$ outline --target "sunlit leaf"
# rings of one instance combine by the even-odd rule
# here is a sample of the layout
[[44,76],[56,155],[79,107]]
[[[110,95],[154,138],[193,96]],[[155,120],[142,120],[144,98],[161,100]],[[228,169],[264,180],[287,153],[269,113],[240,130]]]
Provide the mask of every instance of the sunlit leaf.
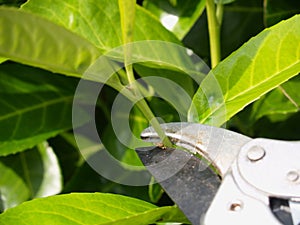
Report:
[[[31,0],[21,7],[22,9],[41,16],[66,28],[83,37],[91,42],[103,52],[123,44],[120,20],[120,13],[118,5],[118,0],[79,0],[75,1],[71,0],[59,1],[61,0],[46,0],[42,1],[36,0]],[[135,27],[133,36],[135,41],[144,40],[164,40],[179,43],[175,36],[167,30],[144,9],[141,7],[137,6],[136,11]]]
[[190,120],[199,121],[203,123],[212,123],[215,125],[221,125],[247,105],[256,100],[261,96],[299,73],[300,69],[300,56],[299,52],[300,34],[300,16],[296,16],[286,21],[278,24],[269,29],[267,29],[252,39],[223,61],[215,68],[211,72],[203,81],[198,91],[193,100],[195,106],[198,112],[190,111]]
[[8,58],[0,57],[0,64],[6,61],[7,59]]
[[169,0],[143,0],[143,6],[153,14],[157,17],[166,28],[171,31],[181,40],[189,31],[205,9],[205,0],[179,0],[175,2],[175,3]]
[[0,215],[0,224],[3,225],[28,224],[37,225],[50,225],[54,220],[56,225],[77,224],[94,225],[107,224],[130,224],[135,225],[155,223],[157,221],[174,221],[175,219],[179,222],[185,222],[187,221],[176,206],[159,207],[143,201],[119,195],[95,193],[96,194],[71,194],[38,199],[25,203],[17,207],[8,210],[4,213]]
[[55,72],[76,76],[80,76],[87,68],[100,54],[99,50],[91,44],[82,38],[67,30],[46,20],[25,11],[12,8],[2,8],[0,10],[0,57],[5,57],[15,61],[49,70]]
[[135,21],[136,1],[137,0],[118,0],[118,2],[120,13],[121,26],[123,42],[124,44],[129,43],[133,41],[133,37]]

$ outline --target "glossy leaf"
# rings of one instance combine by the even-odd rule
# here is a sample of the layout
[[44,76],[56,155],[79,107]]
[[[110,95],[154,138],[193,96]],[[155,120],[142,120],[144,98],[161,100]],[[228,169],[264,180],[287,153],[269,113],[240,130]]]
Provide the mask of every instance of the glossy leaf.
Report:
[[0,8],[0,56],[8,58],[15,61],[49,70],[55,72],[76,76],[80,76],[87,68],[100,54],[97,48],[82,38],[63,28],[33,14],[12,8]]
[[264,3],[264,18],[265,26],[271,26],[281,21],[282,20],[287,19],[296,14],[300,13],[300,1],[288,0],[283,1],[279,0],[265,0]]
[[7,59],[8,58],[0,57],[0,64],[6,61]]
[[21,203],[29,199],[30,195],[30,192],[24,180],[8,165],[3,164],[1,158],[0,159],[0,168],[1,172],[0,181],[0,212],[4,211],[6,209],[16,206]]
[[[37,198],[49,196],[57,194],[62,190],[62,179],[60,167],[56,156],[51,147],[49,147],[47,141],[38,145],[37,148],[42,160],[42,164],[43,168],[39,171],[32,162],[34,156],[29,156],[26,161],[28,165],[25,167],[32,172],[26,172],[22,170],[30,176],[30,181],[33,185],[29,185],[33,188],[34,193],[34,197]],[[35,187],[37,178],[42,178],[39,186]],[[38,160],[34,160],[36,162]]]
[[[0,94],[1,98],[0,117],[0,156],[3,156],[21,151],[32,147],[45,140],[58,134],[58,133],[71,128],[72,124],[71,118],[73,95],[77,84],[77,80],[72,78],[58,76],[49,72],[34,68],[24,66],[13,63],[0,64]],[[85,114],[82,114],[84,120],[87,121]],[[75,126],[80,124],[74,124]]]
[[261,96],[300,72],[300,57],[299,53],[300,33],[300,16],[296,16],[292,18],[260,33],[223,61],[215,68],[211,72],[203,81],[198,91],[194,97],[193,101],[197,109],[197,113],[190,111],[190,120],[198,121],[202,123],[212,123],[215,125],[221,125],[247,105],[256,100]]
[[164,27],[172,32],[181,40],[189,31],[205,9],[205,0],[178,0],[175,4],[168,0],[143,0],[143,6],[154,15],[159,19]]
[[[28,11],[45,18],[68,29],[90,41],[103,52],[123,44],[120,20],[120,13],[118,5],[118,0],[80,0],[76,1],[70,0],[61,1],[57,0],[46,0],[42,1],[36,0],[31,0],[22,6],[22,9]],[[178,41],[172,33],[168,31],[144,9],[138,6],[137,6],[136,11],[134,35],[134,41],[145,40],[164,40],[179,43]]]
[[78,224],[94,225],[107,224],[149,224],[154,223],[157,221],[172,221],[175,219],[180,220],[177,222],[186,222],[186,221],[177,207],[173,206],[165,207],[157,207],[149,203],[139,200],[119,195],[96,193],[92,194],[70,194],[38,199],[25,203],[17,207],[8,210],[4,213],[0,215],[0,225],[31,224],[47,225],[55,221],[55,225]]
[[56,194],[60,192],[62,187],[62,179],[58,162],[56,156],[51,147],[50,148],[46,142],[40,144],[34,149],[30,150],[6,157],[1,157],[0,160],[1,172],[3,172],[0,178],[0,188],[1,192],[0,195],[6,209],[15,206],[28,199],[44,197]]

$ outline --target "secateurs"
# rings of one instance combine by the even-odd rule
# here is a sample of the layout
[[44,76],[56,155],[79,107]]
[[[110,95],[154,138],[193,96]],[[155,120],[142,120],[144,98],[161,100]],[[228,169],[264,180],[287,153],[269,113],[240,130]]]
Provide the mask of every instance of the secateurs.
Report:
[[[227,224],[233,225],[237,224],[300,225],[300,142],[283,141],[259,138],[255,139],[224,129],[200,124],[188,123],[168,123],[161,126],[176,147],[163,149],[156,147],[141,148],[137,150],[142,161],[150,172],[193,224],[202,224],[206,225]],[[142,132],[141,136],[146,142],[160,143],[160,139],[151,126]]]

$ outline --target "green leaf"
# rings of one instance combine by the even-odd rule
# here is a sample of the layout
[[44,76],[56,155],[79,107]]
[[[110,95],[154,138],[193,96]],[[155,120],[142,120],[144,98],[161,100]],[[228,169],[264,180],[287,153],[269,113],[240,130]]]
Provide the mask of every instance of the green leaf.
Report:
[[[287,94],[287,89],[286,91],[283,87],[279,87],[261,98],[260,100],[254,103],[250,119],[253,121],[256,121],[261,118],[265,116],[277,115],[280,114],[287,115],[293,113],[295,113],[299,111],[299,106],[296,101]],[[280,116],[279,120],[285,119],[285,117]],[[299,83],[298,82],[297,87],[299,87]]]
[[62,187],[62,179],[58,162],[56,156],[51,147],[50,148],[46,142],[40,144],[34,149],[19,153],[18,154],[0,158],[0,167],[1,165],[3,174],[0,178],[0,193],[1,199],[4,199],[4,203],[5,209],[9,208],[29,199],[44,197],[56,194],[60,192]]
[[[61,27],[33,14],[12,8],[2,8],[0,10],[0,56],[8,58],[15,61],[49,70],[55,72],[76,76],[80,76],[88,67],[100,54],[97,48],[82,38]],[[21,38],[14,38],[16,37],[23,37]]]
[[294,15],[299,13],[300,11],[300,1],[288,0],[283,1],[279,0],[265,0],[264,5],[264,18],[265,26],[271,26],[281,21],[282,20],[287,19]]
[[286,21],[280,23],[270,28],[265,30],[252,39],[223,61],[215,68],[211,72],[203,81],[193,100],[194,105],[198,112],[190,111],[189,120],[198,121],[202,123],[212,123],[217,126],[221,125],[242,109],[247,105],[256,100],[261,96],[299,73],[300,69],[300,56],[299,52],[300,34],[300,16],[296,16]]
[[298,89],[300,84],[300,76],[298,76],[285,83],[280,87],[282,87],[282,91],[285,96],[286,96],[289,101],[293,103],[293,104],[299,108],[300,104],[300,97]]
[[[0,117],[0,156],[3,156],[21,151],[32,147],[45,140],[58,134],[59,133],[72,127],[72,105],[74,92],[77,84],[77,80],[72,78],[64,77],[53,74],[49,72],[34,68],[24,66],[13,63],[0,64],[0,94],[1,98]],[[86,114],[82,114],[84,120],[87,121]],[[77,126],[80,124],[73,124]]]
[[25,182],[10,166],[11,165],[5,165],[0,158],[0,168],[1,172],[0,181],[0,212],[5,210],[6,209],[13,207],[29,199],[30,195],[30,192]]
[[133,34],[135,22],[136,2],[136,0],[118,0],[119,7],[120,13],[121,26],[123,41],[124,44],[129,43],[133,41]]
[[159,207],[143,201],[119,195],[97,193],[92,194],[72,194],[56,196],[34,200],[23,204],[17,207],[8,210],[0,215],[0,224],[3,225],[17,224],[48,225],[54,223],[57,225],[76,224],[96,225],[107,224],[149,224],[154,223],[159,220],[162,221],[173,221],[177,219],[175,222],[186,222],[186,220],[176,206]]
[[0,58],[0,64],[8,60],[7,58],[1,57]]
[[[30,156],[22,160],[26,160],[27,164],[26,169],[28,169],[27,173],[24,169],[23,171],[30,176],[30,182],[32,183],[31,187],[34,192],[34,197],[37,198],[44,197],[57,194],[61,191],[62,187],[62,178],[59,164],[56,156],[52,148],[48,146],[48,142],[44,142],[37,146],[40,156],[42,160],[42,168],[40,169],[32,163],[34,156]],[[42,182],[36,187],[36,178],[42,179]],[[33,160],[36,162],[38,160]]]
[[162,24],[167,29],[171,31],[181,40],[186,35],[203,12],[205,8],[205,0],[178,0],[175,4],[168,0],[143,0],[143,6],[160,20]]
[[298,92],[298,88],[300,83],[300,77],[296,75],[296,77],[283,84],[282,85],[263,96],[257,101],[252,104],[250,110],[247,110],[247,115],[243,115],[241,118],[244,122],[245,118],[247,118],[246,122],[248,126],[253,126],[257,121],[263,117],[267,116],[272,123],[277,122],[285,120],[289,117],[298,112],[300,107],[300,96]]
[[[85,166],[85,159],[89,158],[92,154],[103,149],[103,144],[93,141],[82,135],[77,134],[76,138],[80,141],[81,145],[80,152],[75,139],[73,133],[69,133],[65,132],[49,140],[50,145],[52,146],[58,158],[61,168],[65,186],[63,192],[86,191],[91,191],[100,190],[99,188],[95,188],[103,185],[99,181],[99,176],[90,166]],[[87,167],[88,173],[82,173],[81,170],[83,170]],[[90,188],[88,189],[81,189],[84,188]]]
[[[55,0],[46,0],[42,1],[36,0],[31,0],[22,6],[22,9],[34,13],[66,28],[83,37],[92,43],[101,50],[102,53],[123,44],[120,20],[120,13],[118,5],[118,0],[76,0],[78,1],[68,0],[63,1]],[[142,7],[136,6],[135,27],[133,37],[134,35],[134,41],[145,40],[164,40],[179,43],[178,39],[173,34],[167,30]]]
[[157,203],[162,196],[164,192],[163,188],[161,187],[159,183],[156,183],[154,177],[151,177],[151,180],[149,186],[149,195],[151,202],[156,203]]
[[[63,178],[65,184],[71,179],[74,174],[76,170],[84,161],[84,160],[79,151],[77,148],[75,140],[72,134],[65,132],[58,135],[57,135],[57,136],[48,140],[49,143],[52,147],[56,154],[60,164]],[[71,139],[72,143],[70,143],[68,139]],[[75,147],[73,144],[74,141]]]

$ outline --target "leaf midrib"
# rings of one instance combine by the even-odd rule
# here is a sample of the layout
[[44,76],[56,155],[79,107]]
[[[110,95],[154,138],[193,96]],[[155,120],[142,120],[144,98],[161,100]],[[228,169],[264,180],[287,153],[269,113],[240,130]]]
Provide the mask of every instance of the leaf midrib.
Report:
[[213,111],[201,120],[201,123],[205,122],[207,119],[222,107],[231,101],[232,101],[245,94],[246,94],[254,89],[267,82],[273,78],[295,66],[299,64],[300,66],[300,61],[299,58],[297,62],[290,65],[283,70],[282,70],[274,75],[270,77],[269,77],[261,82],[257,83],[256,85],[252,86],[249,88],[241,92],[240,92],[236,95],[229,99],[225,99],[222,104],[218,105]]
[[267,77],[267,79],[263,80],[264,81],[258,83],[243,91],[238,93],[238,94],[229,99],[228,98],[226,102],[228,102],[232,101],[241,96],[263,84],[268,82],[268,81],[284,72],[295,66],[297,66],[297,64],[300,64],[300,60],[297,61],[297,62],[290,65],[283,70],[280,71],[274,74],[273,76]]

